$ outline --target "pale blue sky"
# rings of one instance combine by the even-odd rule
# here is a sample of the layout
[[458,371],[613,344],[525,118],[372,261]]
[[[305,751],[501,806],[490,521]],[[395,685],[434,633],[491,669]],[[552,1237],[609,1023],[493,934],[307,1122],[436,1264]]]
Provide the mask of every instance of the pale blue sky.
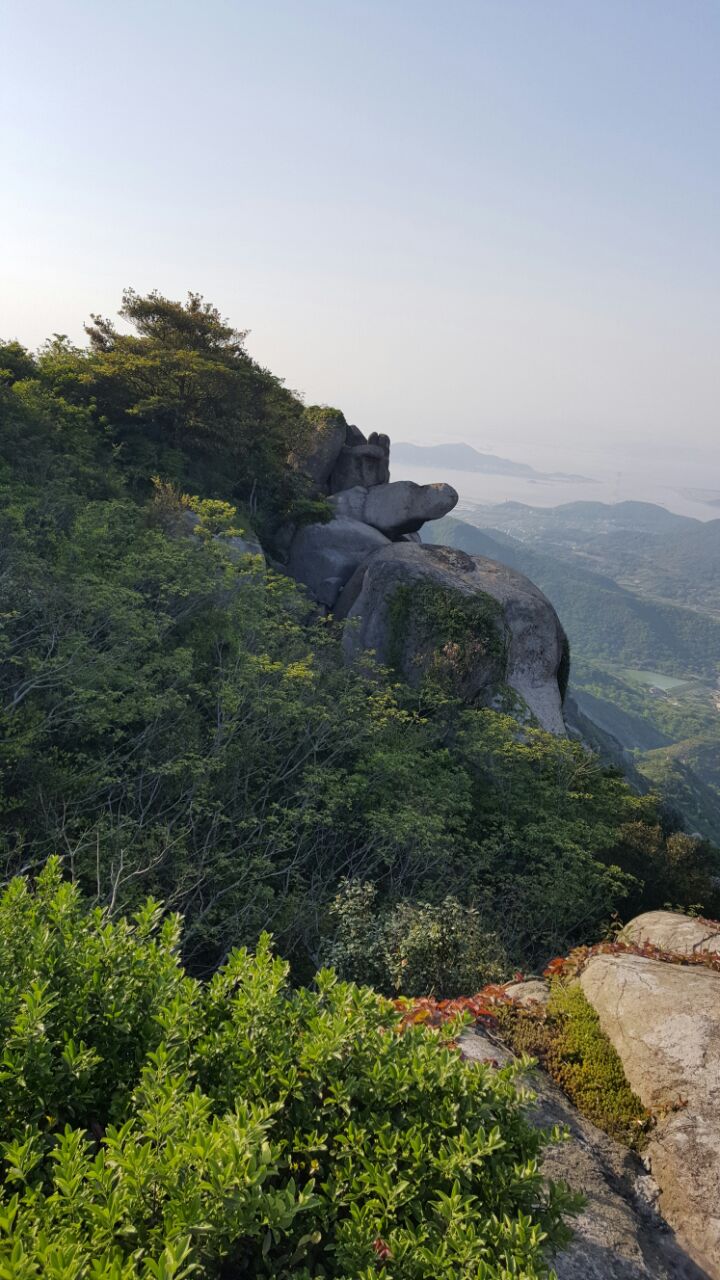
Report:
[[339,404],[361,426],[420,441],[462,439],[520,456],[531,445],[574,457],[601,438],[610,452],[652,444],[654,454],[677,447],[711,459],[720,426],[720,0],[194,0],[0,1],[2,149],[0,333],[35,344],[55,329],[78,337],[89,311],[115,312],[124,284],[177,296],[198,289],[250,335],[249,349],[310,399]]

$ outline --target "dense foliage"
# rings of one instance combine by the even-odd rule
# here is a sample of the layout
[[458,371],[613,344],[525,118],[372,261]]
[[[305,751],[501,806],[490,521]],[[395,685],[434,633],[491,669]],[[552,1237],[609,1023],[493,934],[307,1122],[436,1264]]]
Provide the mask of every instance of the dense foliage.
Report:
[[344,881],[330,909],[337,926],[328,957],[329,962],[350,979],[401,995],[423,992],[443,992],[447,997],[476,990],[505,976],[509,967],[508,958],[499,940],[477,909],[464,906],[450,894],[438,904],[419,904],[404,900],[394,905],[380,902],[376,887],[370,883]]
[[568,1238],[561,1218],[579,1204],[564,1187],[544,1184],[537,1162],[547,1138],[527,1122],[513,1071],[466,1065],[450,1044],[455,1029],[400,1028],[399,1014],[371,991],[339,982],[330,971],[319,973],[313,991],[287,987],[287,968],[262,939],[256,954],[237,950],[206,986],[186,976],[178,959],[178,923],[148,901],[131,920],[112,921],[98,909],[87,913],[74,886],[62,882],[57,862],[49,863],[32,894],[25,878],[13,881],[0,900],[0,1032],[2,1039],[1,1106],[0,1275],[15,1280],[182,1280],[190,1275],[305,1278],[435,1280],[471,1274],[481,1280],[537,1280],[548,1275],[547,1251]]
[[244,345],[246,334],[233,329],[209,303],[192,293],[184,306],[155,293],[142,297],[128,289],[119,314],[134,331],[120,330],[109,320],[96,315],[86,328],[89,344],[81,349],[57,334],[34,359],[15,342],[0,344],[0,384],[32,383],[33,390],[20,389],[21,400],[53,397],[54,412],[84,418],[93,428],[96,445],[102,445],[105,462],[111,457],[121,466],[128,491],[145,496],[155,473],[207,496],[241,499],[264,517],[288,513],[294,500],[307,497],[296,472],[285,465],[290,450],[302,448],[311,430],[311,421],[299,398],[249,356]]
[[[180,304],[128,294],[122,312],[138,331],[120,334],[106,320],[93,323],[88,350],[55,339],[36,359],[12,342],[0,348],[0,846],[6,876],[62,853],[70,876],[111,913],[133,908],[149,891],[186,917],[184,957],[194,972],[209,972],[237,945],[251,945],[270,927],[301,978],[333,950],[342,959],[339,920],[328,911],[343,880],[374,887],[383,910],[383,988],[413,993],[432,984],[457,989],[486,963],[534,964],[599,932],[615,910],[687,903],[716,914],[713,855],[691,841],[680,858],[653,805],[575,743],[520,725],[509,716],[463,708],[431,674],[413,691],[366,660],[351,666],[343,659],[341,627],[317,614],[291,581],[232,551],[232,535],[252,519],[270,528],[294,506],[306,517],[314,494],[299,491],[286,455],[303,447],[303,431],[323,414],[303,406],[249,359],[239,336],[197,297]],[[415,948],[422,932],[446,938],[444,963]]]

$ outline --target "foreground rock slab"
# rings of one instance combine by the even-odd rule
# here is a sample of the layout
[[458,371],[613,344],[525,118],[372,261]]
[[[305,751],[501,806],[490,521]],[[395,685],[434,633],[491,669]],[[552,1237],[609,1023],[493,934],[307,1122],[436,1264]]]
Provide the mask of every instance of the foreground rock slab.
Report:
[[593,956],[579,978],[585,995],[597,1012],[602,1026],[619,1055],[631,1088],[658,1118],[646,1154],[651,1171],[660,1188],[660,1209],[688,1251],[714,1280],[720,1280],[720,974],[705,967],[666,963],[631,954]]
[[619,936],[620,940],[638,945],[649,944],[662,950],[682,955],[705,954],[720,954],[720,923],[693,918],[677,912],[651,911],[640,915],[627,924]]
[[[547,1150],[543,1167],[549,1179],[567,1181],[573,1189],[585,1192],[588,1206],[574,1222],[574,1241],[552,1262],[559,1280],[708,1280],[707,1273],[689,1257],[652,1205],[653,1185],[640,1161],[581,1116],[543,1072],[537,1070],[527,1082],[538,1096],[532,1119],[544,1129],[563,1124],[569,1131],[570,1139]],[[495,1060],[500,1066],[512,1058],[508,1050],[487,1035],[469,1033],[462,1037],[461,1048],[466,1059],[478,1061]]]

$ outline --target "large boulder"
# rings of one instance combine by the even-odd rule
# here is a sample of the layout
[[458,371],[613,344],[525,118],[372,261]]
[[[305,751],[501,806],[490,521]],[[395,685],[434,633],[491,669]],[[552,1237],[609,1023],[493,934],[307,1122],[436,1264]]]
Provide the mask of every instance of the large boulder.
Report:
[[290,547],[287,570],[291,576],[306,586],[315,599],[332,609],[340,592],[360,563],[373,553],[389,545],[389,541],[380,531],[355,519],[341,517],[324,524],[317,523],[302,527],[296,534]]
[[358,485],[368,488],[389,482],[389,453],[390,445],[387,437],[372,433],[367,444],[345,444],[341,449],[329,478],[329,493],[334,494]]
[[400,542],[375,553],[354,573],[337,602],[336,615],[355,620],[355,626],[347,628],[344,643],[349,654],[373,649],[380,661],[397,669],[411,684],[416,684],[431,670],[449,682],[455,694],[472,705],[506,706],[517,711],[517,697],[541,726],[557,734],[565,734],[558,674],[566,643],[557,615],[548,600],[524,575],[499,563],[450,548]]
[[399,481],[368,487],[359,485],[335,494],[330,500],[338,515],[359,519],[375,527],[392,539],[405,534],[417,533],[425,522],[441,518],[454,508],[458,500],[457,492],[449,485],[441,483],[422,485],[409,481]]
[[361,430],[354,424],[347,423],[345,444],[349,446],[364,445],[368,443],[367,439]]
[[687,916],[681,913],[665,911],[652,911],[640,915],[627,924],[620,935],[620,940],[640,945],[648,944],[663,951],[684,955],[703,954],[720,954],[720,923]]
[[618,1052],[631,1087],[657,1118],[646,1154],[653,1175],[660,1188],[660,1209],[694,1259],[716,1280],[720,1280],[720,974],[704,966],[672,964],[628,953],[595,955],[579,977],[584,993],[599,1015],[601,1026]]

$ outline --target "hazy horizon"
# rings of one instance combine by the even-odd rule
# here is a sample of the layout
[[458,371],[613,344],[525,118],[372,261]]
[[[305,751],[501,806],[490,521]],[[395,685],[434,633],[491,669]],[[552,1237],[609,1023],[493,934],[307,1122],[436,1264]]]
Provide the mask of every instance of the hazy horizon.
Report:
[[7,58],[0,95],[6,121],[4,194],[0,206],[0,335],[35,346],[55,330],[79,340],[90,312],[116,313],[124,285],[179,296],[197,289],[249,335],[248,350],[309,400],[337,404],[361,427],[419,443],[460,441],[540,467],[592,473],[590,457],[608,473],[642,474],[645,467],[685,485],[720,490],[716,443],[720,397],[720,268],[718,143],[720,6],[711,0],[613,0],[601,6],[566,0],[453,0],[445,6],[341,0],[182,3],[131,1],[120,10],[77,0],[58,6],[40,0],[5,14]]

